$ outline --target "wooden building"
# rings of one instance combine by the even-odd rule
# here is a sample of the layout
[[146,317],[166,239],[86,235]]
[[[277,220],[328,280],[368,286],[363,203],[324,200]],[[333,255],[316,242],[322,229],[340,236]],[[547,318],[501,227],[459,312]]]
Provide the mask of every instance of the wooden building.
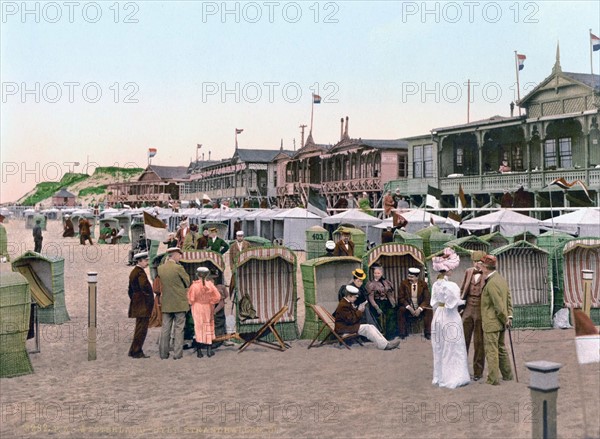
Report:
[[[598,113],[600,102],[600,75],[562,72],[558,50],[552,73],[517,103],[524,111],[524,115],[506,117],[498,116],[461,125],[433,129],[430,134],[408,139],[408,159],[410,164],[407,178],[390,182],[387,187],[391,189],[400,188],[401,192],[411,197],[413,204],[423,205],[428,183],[443,191],[443,207],[455,207],[460,184],[473,208],[501,203],[506,193],[520,193],[520,204],[511,207],[558,207],[600,205],[600,133],[598,125]],[[583,190],[572,189],[566,192],[556,186],[547,186],[559,177],[568,181],[581,180],[590,190],[591,202]]]
[[180,189],[189,178],[188,167],[184,166],[167,166],[149,165],[140,176],[137,181],[131,182],[121,182],[108,185],[107,190],[107,202],[109,206],[115,206],[117,203],[130,205],[132,207],[138,207],[148,205],[160,205],[167,206],[173,202],[180,200]]
[[349,120],[347,116],[344,124],[344,119],[341,120],[340,141],[332,146],[315,143],[310,133],[304,146],[289,160],[282,160],[280,166],[285,165],[285,180],[281,180],[277,187],[278,199],[281,206],[300,204],[306,205],[311,190],[326,198],[328,209],[340,205],[340,200],[345,199],[347,203],[351,193],[354,199],[358,199],[366,193],[372,207],[380,205],[383,187],[387,182],[407,177],[407,142],[403,140],[355,139],[350,138],[348,131]]
[[70,192],[63,188],[53,194],[52,199],[52,206],[57,207],[74,207],[76,204],[76,196]]

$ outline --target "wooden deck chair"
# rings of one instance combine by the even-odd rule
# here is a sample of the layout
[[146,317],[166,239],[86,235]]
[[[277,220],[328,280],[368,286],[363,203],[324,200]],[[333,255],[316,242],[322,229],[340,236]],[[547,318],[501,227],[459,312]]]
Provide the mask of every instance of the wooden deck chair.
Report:
[[[277,331],[275,327],[277,323],[288,310],[288,305],[284,306],[274,315],[256,332],[239,334],[245,341],[239,349],[237,353],[241,352],[253,343],[273,349],[283,351],[291,347],[289,344],[285,343]],[[270,334],[273,335],[277,342],[277,344],[260,339]]]
[[[322,323],[322,326],[308,347],[310,349],[318,339],[321,333],[326,329],[328,330],[325,337],[318,346],[322,346],[323,344],[334,343],[336,340],[348,349],[351,349],[349,345],[345,342],[354,339],[362,346],[363,345],[359,337],[359,333],[339,334],[335,331],[335,319],[326,309],[319,305],[311,304],[307,304],[315,313],[315,314]],[[333,336],[333,340],[331,336]]]

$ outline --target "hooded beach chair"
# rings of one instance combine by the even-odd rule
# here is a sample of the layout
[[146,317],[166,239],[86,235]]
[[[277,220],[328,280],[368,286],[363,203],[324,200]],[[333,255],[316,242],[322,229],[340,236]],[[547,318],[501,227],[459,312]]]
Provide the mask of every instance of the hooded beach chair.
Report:
[[348,349],[351,349],[349,345],[345,342],[355,339],[361,346],[363,345],[361,341],[358,333],[338,334],[335,330],[335,319],[326,309],[319,305],[307,303],[307,304],[313,311],[318,318],[323,323],[317,334],[313,339],[308,347],[309,350],[317,341],[319,337],[324,330],[327,329],[325,336],[318,346],[338,342]]

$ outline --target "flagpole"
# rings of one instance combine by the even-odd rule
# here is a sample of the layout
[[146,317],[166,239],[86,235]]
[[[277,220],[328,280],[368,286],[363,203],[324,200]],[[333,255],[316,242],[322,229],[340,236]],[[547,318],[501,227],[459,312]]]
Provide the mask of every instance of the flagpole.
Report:
[[[590,61],[591,73],[593,77],[593,55],[592,36],[592,30],[590,27],[589,31],[589,35],[590,53]],[[592,95],[593,97],[593,93],[592,91]],[[593,86],[592,89],[593,91]]]
[[310,133],[312,133],[313,125],[314,106],[314,93],[312,93],[312,97],[311,102],[312,100],[311,109],[311,118]]
[[237,136],[238,135],[237,128],[235,130],[235,148],[237,151],[238,147],[238,143]]
[[467,115],[467,123],[470,123],[470,79],[468,79],[468,98]]
[[[520,94],[519,75],[519,68],[517,52],[516,50],[514,51],[515,57],[515,64],[516,74],[517,94],[517,102],[521,101],[520,100]],[[518,105],[519,111],[519,116],[521,116],[521,109],[520,105]]]

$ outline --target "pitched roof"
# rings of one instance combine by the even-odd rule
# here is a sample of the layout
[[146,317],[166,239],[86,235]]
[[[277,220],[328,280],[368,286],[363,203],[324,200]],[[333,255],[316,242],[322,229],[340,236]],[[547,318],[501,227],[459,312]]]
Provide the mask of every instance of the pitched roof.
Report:
[[596,90],[600,90],[600,75],[595,75],[584,73],[579,73],[563,72],[563,76],[564,75],[573,79],[588,86],[588,87],[593,88]]
[[146,169],[154,172],[162,179],[168,180],[169,179],[187,179],[188,177],[187,170],[188,172],[188,166],[165,166],[151,165]]
[[[278,149],[271,150],[261,149],[239,149],[239,147],[234,155],[238,157],[240,161],[251,163],[270,163],[282,150]],[[283,150],[283,151],[291,155],[295,153],[293,151]]]
[[444,127],[434,128],[431,132],[436,132],[467,128],[471,127],[475,128],[481,126],[514,121],[516,122],[526,118],[523,116],[506,117],[504,116],[496,115],[489,118],[475,121],[464,124],[462,124]]
[[63,197],[61,198],[68,197],[74,197],[76,196],[72,193],[63,188],[56,192],[53,196],[56,197]]

